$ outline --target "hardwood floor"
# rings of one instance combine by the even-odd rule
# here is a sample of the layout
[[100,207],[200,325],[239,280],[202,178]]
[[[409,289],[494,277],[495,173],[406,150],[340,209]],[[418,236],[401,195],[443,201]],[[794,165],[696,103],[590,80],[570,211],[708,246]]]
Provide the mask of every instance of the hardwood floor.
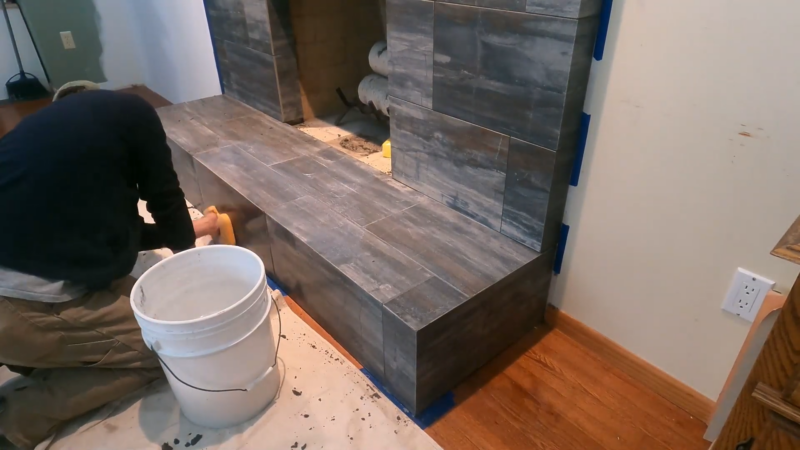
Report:
[[[446,450],[556,449],[560,450],[617,449],[633,450],[706,449],[711,445],[702,439],[706,425],[658,395],[646,386],[630,377],[608,360],[558,330],[544,326],[528,335],[454,389],[457,406],[426,431]],[[50,103],[41,101],[37,104],[0,105],[0,137],[26,116]],[[142,96],[158,108],[170,103],[143,86],[125,90]],[[289,299],[289,306],[329,341],[338,344]]]
[[[24,118],[49,105],[52,100],[49,98],[32,101],[15,103],[8,103],[0,105],[0,138],[11,130]],[[132,93],[140,96],[149,102],[156,108],[172,104],[158,94],[143,86],[134,86],[132,87],[120,90],[120,92]]]
[[426,431],[444,448],[464,450],[539,449],[706,449],[711,444],[701,438],[707,426],[622,372],[558,330],[542,327],[524,338],[455,389],[457,406]]

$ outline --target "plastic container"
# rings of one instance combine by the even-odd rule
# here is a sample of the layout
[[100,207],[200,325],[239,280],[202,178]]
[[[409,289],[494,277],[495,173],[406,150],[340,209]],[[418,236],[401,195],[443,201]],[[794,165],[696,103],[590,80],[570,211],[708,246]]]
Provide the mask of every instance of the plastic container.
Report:
[[244,248],[218,245],[198,248],[180,253],[156,264],[141,276],[134,286],[131,298],[131,304],[146,345],[156,352],[183,413],[192,422],[205,427],[224,428],[244,422],[261,412],[277,395],[280,379],[277,367],[277,352],[269,315],[275,304],[268,293],[263,262],[256,254]]

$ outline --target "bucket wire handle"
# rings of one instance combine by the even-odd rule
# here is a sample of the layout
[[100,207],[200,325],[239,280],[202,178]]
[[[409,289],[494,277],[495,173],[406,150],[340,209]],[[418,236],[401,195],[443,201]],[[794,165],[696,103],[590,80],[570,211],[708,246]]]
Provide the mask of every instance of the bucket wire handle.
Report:
[[[155,355],[164,368],[178,381],[186,386],[200,391],[213,393],[236,392],[248,392],[248,389],[239,388],[223,389],[218,390],[201,388],[193,385],[185,381],[178,377],[154,349],[152,345],[148,347]],[[271,297],[272,302],[275,306],[277,313],[279,325],[279,330],[275,354],[275,360],[270,369],[274,368],[277,364],[278,358],[278,352],[280,345],[280,341],[282,333],[282,322],[280,312],[280,308],[275,298]],[[277,292],[282,296],[278,290],[274,290],[273,292]],[[144,294],[143,289],[141,294]]]

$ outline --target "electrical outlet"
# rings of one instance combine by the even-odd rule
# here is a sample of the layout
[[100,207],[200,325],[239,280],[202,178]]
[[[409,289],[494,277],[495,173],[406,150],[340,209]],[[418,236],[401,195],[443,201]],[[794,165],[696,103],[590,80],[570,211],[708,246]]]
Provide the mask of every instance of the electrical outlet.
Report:
[[63,31],[65,32],[60,32],[60,35],[64,49],[75,49],[76,47],[71,31]]
[[738,268],[721,309],[738,316],[750,322],[753,322],[767,294],[774,286],[775,282],[741,268]]

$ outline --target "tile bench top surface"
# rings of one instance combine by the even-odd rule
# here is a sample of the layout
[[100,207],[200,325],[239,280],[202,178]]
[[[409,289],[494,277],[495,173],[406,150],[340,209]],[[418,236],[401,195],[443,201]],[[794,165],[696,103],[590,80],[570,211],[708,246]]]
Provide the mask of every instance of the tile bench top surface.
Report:
[[158,109],[169,138],[180,145],[198,161],[354,281],[383,304],[436,277],[467,297],[474,295],[539,256],[537,252],[459,214],[370,167],[299,131],[223,95]]

